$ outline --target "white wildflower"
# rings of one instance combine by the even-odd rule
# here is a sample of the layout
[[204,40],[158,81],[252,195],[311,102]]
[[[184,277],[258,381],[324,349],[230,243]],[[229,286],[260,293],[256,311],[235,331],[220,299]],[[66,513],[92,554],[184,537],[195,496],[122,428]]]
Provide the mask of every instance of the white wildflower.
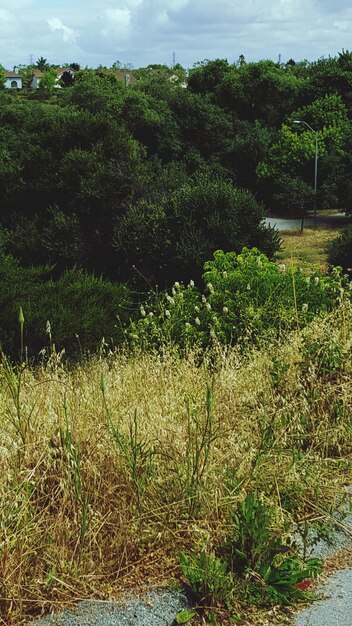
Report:
[[190,280],[189,285],[189,287],[193,288],[195,283],[194,282],[193,280]]
[[174,284],[175,289],[179,289],[180,287],[180,283],[176,281]]
[[279,264],[278,267],[279,271],[284,272],[286,271],[286,265],[282,263],[283,264]]
[[302,312],[305,313],[308,311],[308,304],[306,303],[305,302],[302,306]]
[[169,295],[167,293],[166,298],[169,303],[170,304],[174,305],[175,303],[174,299]]
[[[263,266],[262,260],[259,258],[257,260],[257,266],[260,268],[264,267]],[[284,267],[285,269],[285,266]]]
[[170,318],[170,314],[171,315],[169,310],[167,309],[165,309],[165,316],[168,318]]
[[206,299],[205,295],[202,295],[202,302],[205,303],[206,303],[207,300]]
[[227,271],[223,271],[223,278],[226,279],[227,277]]
[[149,317],[153,317],[153,312],[149,312]]
[[200,326],[200,322],[201,324],[199,317],[196,317],[195,320],[196,325]]
[[210,293],[213,293],[214,292],[214,288],[212,284],[209,282],[207,285],[207,287]]
[[185,327],[186,325],[186,330],[189,330],[191,328],[191,324],[188,322],[186,322]]
[[251,288],[250,284],[248,282],[247,286],[247,290],[250,290]]
[[212,327],[210,330],[210,335],[212,339],[215,339],[216,338],[216,334],[214,329]]
[[194,308],[195,310],[195,311],[199,313],[200,311],[200,309],[196,304]]
[[226,316],[227,315],[229,311],[228,308],[229,307],[224,306],[223,308],[223,312]]
[[140,311],[142,316],[145,317],[146,313],[144,308],[142,304],[140,307]]
[[317,275],[314,279],[314,285],[317,286],[318,286],[320,280],[318,276]]
[[211,310],[211,306],[210,303],[207,302],[206,305],[206,307],[208,311]]
[[175,287],[172,287],[172,293],[174,297],[176,295],[176,291]]
[[309,285],[311,281],[311,279],[309,275],[307,278],[306,276],[306,284]]

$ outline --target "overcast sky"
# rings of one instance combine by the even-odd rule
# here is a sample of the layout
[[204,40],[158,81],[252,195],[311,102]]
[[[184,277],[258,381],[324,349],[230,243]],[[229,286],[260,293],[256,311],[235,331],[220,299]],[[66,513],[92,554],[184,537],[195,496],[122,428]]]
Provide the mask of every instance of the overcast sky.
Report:
[[280,55],[283,62],[291,58],[315,60],[323,56],[334,56],[343,49],[352,50],[352,0],[93,0],[0,0],[0,62],[7,70],[18,64],[26,64],[42,55],[51,63],[58,64],[75,61],[84,66],[95,67],[100,64],[110,66],[116,60],[139,67],[154,63],[172,64],[174,52],[177,62],[186,67],[204,59],[225,58],[234,63],[242,53],[249,62],[265,58],[277,61]]

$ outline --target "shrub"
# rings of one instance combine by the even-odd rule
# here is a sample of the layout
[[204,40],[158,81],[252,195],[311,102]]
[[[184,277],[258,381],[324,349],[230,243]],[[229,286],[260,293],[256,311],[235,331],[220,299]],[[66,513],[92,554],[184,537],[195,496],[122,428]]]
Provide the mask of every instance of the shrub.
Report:
[[38,353],[49,341],[46,330],[48,320],[50,324],[54,341],[58,350],[64,349],[68,355],[74,356],[83,351],[96,351],[103,337],[109,342],[120,343],[122,336],[122,324],[126,322],[131,301],[129,289],[124,285],[112,283],[81,270],[72,269],[66,272],[57,280],[53,280],[50,276],[53,268],[46,266],[35,268],[22,268],[18,261],[0,251],[0,305],[1,309],[0,330],[0,340],[4,352],[15,358],[20,354],[20,330],[18,320],[20,305],[24,315],[24,342],[30,356],[36,357]]
[[329,244],[328,249],[328,259],[332,265],[341,266],[345,271],[352,267],[352,227],[350,227],[345,231],[343,232]]
[[277,265],[255,248],[251,250],[244,248],[241,254],[219,251],[215,252],[213,260],[205,263],[203,278],[206,290],[202,295],[191,280],[187,287],[176,282],[171,293],[164,292],[156,296],[152,294],[147,304],[141,306],[141,316],[131,324],[126,333],[131,345],[145,348],[158,347],[167,344],[177,345],[182,349],[196,345],[204,348],[216,341],[225,345],[259,343],[272,339],[293,328],[302,327],[317,315],[331,310],[343,296],[346,284],[339,269],[335,268],[329,276],[319,271],[307,276],[298,268],[287,270],[284,265]]

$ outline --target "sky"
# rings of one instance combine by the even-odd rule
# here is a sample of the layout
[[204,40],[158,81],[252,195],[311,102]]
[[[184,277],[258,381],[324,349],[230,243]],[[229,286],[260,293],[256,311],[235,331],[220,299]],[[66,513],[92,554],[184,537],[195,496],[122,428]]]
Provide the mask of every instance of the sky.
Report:
[[79,63],[84,67],[110,66],[116,61],[136,67],[144,67],[152,63],[173,64],[173,60],[187,68],[206,59],[224,58],[233,63],[243,54],[248,62],[266,59],[285,62],[291,58],[297,61],[305,59],[312,61],[324,56],[335,56],[340,50],[352,50],[352,0],[98,0],[0,0],[0,63],[8,70],[19,64],[28,64],[43,55],[51,64]]

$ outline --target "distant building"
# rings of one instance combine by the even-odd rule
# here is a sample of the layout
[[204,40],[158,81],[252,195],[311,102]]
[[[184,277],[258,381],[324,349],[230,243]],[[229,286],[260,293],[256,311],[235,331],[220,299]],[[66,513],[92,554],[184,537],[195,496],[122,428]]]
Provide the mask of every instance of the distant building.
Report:
[[138,82],[139,78],[132,70],[128,70],[118,69],[114,71],[114,74],[117,79],[122,82],[127,86],[130,84],[134,84]]
[[[61,80],[66,86],[70,86],[72,84],[75,74],[75,70],[69,67],[59,67],[55,68],[57,75],[56,83],[55,88],[62,88]],[[37,69],[35,69],[31,80],[29,86],[32,89],[38,89],[40,85],[40,81],[43,75],[43,72]]]
[[43,72],[39,70],[35,69],[33,72],[33,76],[29,84],[29,87],[33,89],[35,89],[39,88],[40,82],[41,77],[43,76]]
[[22,89],[22,78],[17,73],[13,71],[9,71],[5,70],[5,75],[6,79],[4,84],[5,88],[14,89]]

